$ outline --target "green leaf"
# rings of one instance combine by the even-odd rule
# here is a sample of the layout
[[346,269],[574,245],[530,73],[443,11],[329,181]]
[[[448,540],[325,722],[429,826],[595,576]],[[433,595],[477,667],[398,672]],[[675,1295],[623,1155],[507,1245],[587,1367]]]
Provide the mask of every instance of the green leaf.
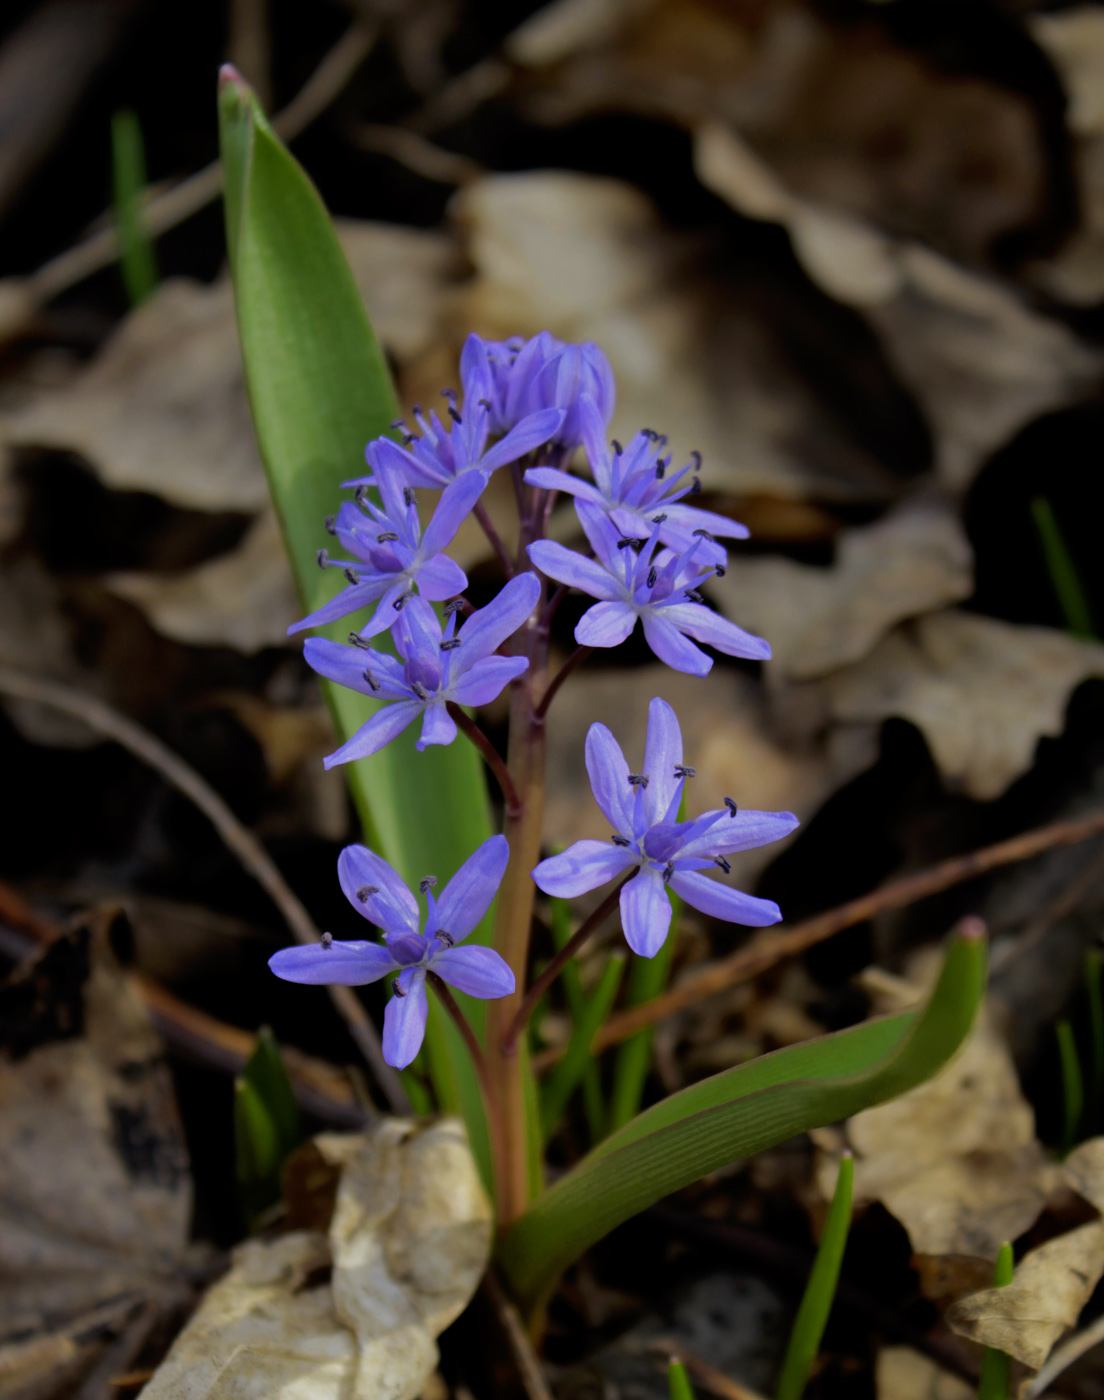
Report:
[[251,1227],[262,1213],[279,1199],[281,1158],[278,1130],[272,1116],[258,1092],[243,1076],[238,1076],[234,1086],[234,1116],[236,1177],[243,1210]]
[[[314,609],[334,593],[343,580],[316,566],[316,552],[326,541],[322,523],[341,500],[341,482],[364,472],[363,451],[368,441],[387,432],[398,411],[392,384],[352,275],[322,201],[305,173],[271,130],[246,84],[225,69],[219,99],[228,242],[245,376],[260,450],[304,609]],[[411,884],[430,872],[446,880],[492,831],[481,760],[463,740],[417,754],[413,728],[373,757],[348,765],[346,772],[368,843]],[[431,998],[427,1043],[430,1070],[442,1109],[462,1112],[486,1182],[491,1178],[486,1128],[476,1077],[461,1036]],[[351,736],[378,706],[344,687],[321,685],[341,740]],[[457,995],[478,1032],[482,1025],[482,1002]],[[489,943],[493,916],[488,915],[471,939]],[[343,640],[348,623],[319,631]]]
[[854,1171],[853,1159],[849,1154],[841,1159],[836,1187],[815,1261],[791,1333],[776,1391],[776,1400],[799,1400],[804,1391],[812,1365],[816,1358],[834,1298],[850,1225]]
[[1081,1068],[1072,1026],[1069,1020],[1063,1019],[1056,1026],[1063,1094],[1063,1131],[1061,1148],[1062,1156],[1070,1152],[1079,1139],[1079,1128],[1084,1107],[1084,1092]]
[[[582,1079],[584,1106],[592,1145],[600,1140],[607,1130],[607,1117],[598,1062],[592,1057],[587,1059]],[[565,965],[560,979],[574,1028],[586,1013],[587,999],[582,987],[577,962],[573,959]],[[567,944],[573,931],[570,904],[566,899],[554,897],[549,900],[551,931],[556,950],[560,951]],[[546,1091],[542,1086],[542,1100]]]
[[146,173],[143,138],[137,115],[128,109],[114,113],[111,125],[113,192],[113,208],[119,243],[122,275],[131,305],[136,306],[149,297],[157,286],[158,272],[154,247],[143,218],[142,197],[146,181]]
[[297,1102],[276,1042],[270,1028],[265,1026],[258,1033],[256,1047],[243,1068],[241,1077],[254,1092],[268,1113],[276,1136],[278,1164],[282,1168],[283,1161],[300,1143],[302,1136]]
[[1084,970],[1087,996],[1091,1050],[1090,1073],[1091,1099],[1085,1129],[1090,1135],[1096,1132],[1100,1124],[1101,1102],[1104,1091],[1104,999],[1102,993],[1102,957],[1098,949],[1090,949],[1085,953]]
[[1037,497],[1031,503],[1031,511],[1039,536],[1048,572],[1068,630],[1071,634],[1090,640],[1097,639],[1091,610],[1075,564],[1049,500],[1044,497]]
[[565,1054],[542,1085],[540,1097],[540,1117],[543,1139],[547,1140],[559,1121],[574,1090],[583,1079],[588,1066],[594,1067],[591,1046],[595,1036],[609,1014],[621,983],[625,961],[624,954],[614,954],[608,960],[593,994],[583,1004]]
[[[653,1028],[647,1028],[628,1038],[617,1050],[610,1104],[610,1131],[616,1131],[627,1124],[639,1111],[652,1056]],[[671,891],[669,895],[672,908],[671,931],[666,941],[653,958],[633,957],[631,968],[626,1003],[630,1007],[652,1000],[666,989],[683,902]]]
[[673,1358],[670,1362],[668,1368],[668,1379],[670,1400],[695,1400],[695,1395],[685,1368],[681,1361]]
[[539,1306],[567,1265],[618,1224],[663,1197],[724,1166],[818,1126],[839,1120],[903,1092],[933,1075],[957,1049],[970,1028],[985,986],[986,947],[979,938],[958,936],[951,943],[938,983],[926,1008],[864,1023],[830,1036],[786,1048],[714,1076],[660,1102],[597,1147],[532,1205],[503,1239],[498,1254],[514,1296],[529,1310]]
[[[1005,1353],[996,1348],[986,1347],[983,1352],[977,1396],[977,1400],[1008,1400],[1011,1395],[1011,1358]],[[993,1287],[1006,1287],[1013,1281],[1014,1259],[1011,1245],[1006,1243],[1001,1246],[994,1270]]]

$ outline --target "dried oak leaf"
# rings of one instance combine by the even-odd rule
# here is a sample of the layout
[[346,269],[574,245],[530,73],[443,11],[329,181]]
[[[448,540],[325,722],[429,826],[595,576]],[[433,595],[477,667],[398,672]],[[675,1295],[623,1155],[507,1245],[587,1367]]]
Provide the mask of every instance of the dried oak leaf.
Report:
[[838,722],[878,723],[892,715],[908,719],[923,732],[944,781],[979,801],[996,798],[1033,763],[1038,739],[1061,735],[1069,693],[1088,676],[1104,676],[1104,646],[1053,629],[1018,625],[949,609],[924,616],[893,631],[863,660],[819,681],[830,717]]
[[958,1377],[944,1370],[935,1362],[906,1346],[881,1348],[878,1352],[875,1365],[876,1393],[879,1400],[973,1400],[974,1388]]
[[416,1400],[437,1365],[436,1336],[463,1310],[476,1288],[490,1252],[491,1216],[461,1121],[447,1118],[428,1125],[388,1118],[363,1135],[323,1135],[314,1141],[323,1160],[341,1171],[329,1233],[299,1230],[270,1242],[251,1241],[237,1251],[231,1272],[211,1289],[143,1393],[150,1400]]

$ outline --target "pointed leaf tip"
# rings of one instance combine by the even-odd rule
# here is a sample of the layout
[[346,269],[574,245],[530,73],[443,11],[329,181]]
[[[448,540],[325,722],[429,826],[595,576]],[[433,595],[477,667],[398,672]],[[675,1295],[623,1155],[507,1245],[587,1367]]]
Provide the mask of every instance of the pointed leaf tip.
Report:
[[232,63],[227,62],[220,66],[218,80],[220,90],[231,85],[236,85],[248,91],[249,85]]
[[987,937],[987,926],[984,920],[978,916],[970,915],[959,920],[954,930],[955,935],[963,939],[981,941]]

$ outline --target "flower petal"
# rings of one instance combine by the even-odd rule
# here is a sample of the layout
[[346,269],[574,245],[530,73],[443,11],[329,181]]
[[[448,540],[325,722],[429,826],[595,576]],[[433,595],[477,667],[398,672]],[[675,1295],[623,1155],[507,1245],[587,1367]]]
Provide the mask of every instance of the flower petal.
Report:
[[722,920],[754,927],[765,927],[779,922],[782,916],[779,907],[772,901],[756,898],[741,891],[729,888],[701,873],[676,870],[670,880],[671,887],[687,904],[701,912]]
[[632,834],[632,817],[634,801],[634,789],[629,782],[630,768],[619,745],[609,729],[601,723],[593,723],[588,731],[585,747],[585,761],[595,801],[615,831],[627,837]]
[[[398,873],[381,857],[363,845],[355,844],[344,848],[339,855],[337,864],[339,884],[347,900],[360,915],[388,932],[418,932],[421,914],[416,899]],[[362,900],[359,893],[367,888],[377,891]]]
[[374,754],[382,749],[414,721],[423,708],[422,703],[415,700],[388,704],[371,717],[346,743],[333,753],[323,758],[323,765],[327,770],[335,766]]
[[434,703],[426,706],[420,735],[414,746],[421,753],[430,745],[447,745],[453,743],[457,733],[457,726],[445,708],[444,704]]
[[454,660],[454,675],[468,669],[477,661],[492,654],[525,623],[539,600],[541,589],[540,579],[532,570],[518,574],[506,584],[489,604],[473,613],[462,625],[457,634],[460,641]]
[[488,473],[517,460],[535,448],[550,441],[562,424],[565,414],[562,409],[550,408],[533,413],[525,417],[496,444],[484,453],[479,463],[480,469]]
[[602,506],[604,500],[602,494],[594,485],[559,469],[545,467],[528,469],[524,477],[525,484],[548,490],[558,490]]
[[608,648],[618,646],[629,637],[635,628],[638,615],[628,603],[618,600],[597,602],[583,614],[574,631],[575,640],[581,645],[602,648]]
[[505,836],[495,835],[483,842],[467,859],[448,882],[437,901],[438,927],[425,930],[431,935],[442,929],[450,934],[456,943],[466,938],[482,919],[494,898],[505,872],[509,856],[509,848]]
[[728,810],[704,813],[698,820],[702,822],[713,815],[719,818],[701,836],[687,841],[679,855],[710,857],[753,849],[776,841],[787,835],[799,825],[799,820],[791,812],[769,812],[740,809],[734,818]]
[[675,775],[675,768],[683,764],[683,747],[680,726],[675,712],[668,702],[659,697],[653,697],[649,704],[648,720],[643,772],[648,775],[649,783],[643,794],[644,807],[649,827],[664,821],[680,780]]
[[[311,638],[304,645],[304,658],[314,671],[325,678],[373,698],[386,700],[411,698],[409,688],[402,679],[401,666],[388,654],[347,645],[324,638]],[[366,678],[365,671],[370,674],[375,686]]]
[[622,590],[613,575],[599,563],[553,541],[543,540],[529,545],[527,551],[533,563],[547,576],[601,600],[612,600],[622,596]]
[[630,849],[605,842],[593,840],[583,840],[576,843],[562,853],[540,862],[532,872],[532,877],[540,889],[553,896],[572,898],[596,888],[615,878],[640,859]]
[[421,553],[427,557],[438,554],[448,546],[486,487],[487,478],[477,471],[466,471],[450,483],[441,494],[432,518],[426,527],[421,543]]
[[771,648],[767,641],[745,631],[702,604],[680,603],[664,608],[664,617],[685,634],[728,655],[749,659],[770,660]]
[[[713,661],[692,642],[683,636],[676,627],[656,610],[648,609],[641,614],[646,641],[653,652],[662,661],[676,671],[704,677],[712,669]],[[674,610],[666,607],[664,614]]]
[[428,1012],[425,972],[422,968],[406,969],[397,980],[404,995],[393,994],[385,1010],[382,1042],[384,1060],[396,1069],[406,1068],[416,1056],[423,1042]]
[[374,982],[398,966],[385,946],[368,941],[333,941],[327,948],[320,943],[281,949],[270,958],[268,965],[274,974],[284,980],[307,985],[364,985]]
[[477,662],[467,673],[462,675],[449,689],[447,697],[464,706],[481,706],[492,702],[509,683],[525,672],[529,666],[529,658],[523,657],[491,656]]
[[633,952],[648,958],[654,957],[667,938],[672,916],[671,904],[661,874],[650,866],[644,866],[637,875],[622,888],[619,901],[623,930],[626,940]]
[[477,945],[444,949],[431,958],[430,969],[451,985],[470,995],[485,999],[498,998],[512,994],[516,984],[514,974],[503,958],[493,949]]
[[378,576],[342,589],[334,598],[304,618],[293,624],[287,629],[289,635],[337,620],[375,601],[392,585],[393,578],[390,574]]
[[440,553],[429,557],[417,568],[415,578],[419,589],[424,597],[433,601],[443,601],[461,593],[468,587],[468,579],[463,569],[446,554]]

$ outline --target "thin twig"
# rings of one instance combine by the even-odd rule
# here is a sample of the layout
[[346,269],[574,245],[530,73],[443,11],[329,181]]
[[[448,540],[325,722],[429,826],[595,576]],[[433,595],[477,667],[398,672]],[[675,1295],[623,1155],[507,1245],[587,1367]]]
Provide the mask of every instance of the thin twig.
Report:
[[[374,20],[354,20],[291,102],[271,120],[273,127],[283,140],[291,140],[306,128],[340,94],[374,45],[380,27]],[[21,285],[25,322],[37,308],[93,274],[111,265],[119,255],[119,239],[113,220],[100,231],[45,263]],[[159,236],[200,211],[218,196],[224,183],[221,162],[215,161],[165,192],[148,199],[143,208],[143,220],[150,237]],[[4,328],[9,336],[23,328],[16,322]]]
[[477,502],[473,508],[473,514],[480,525],[503,567],[508,580],[514,577],[515,571],[514,564],[485,507],[481,502]]
[[625,885],[638,873],[638,866],[624,876],[569,940],[558,951],[531,985],[517,1012],[504,1033],[501,1053],[508,1055],[515,1054],[520,1035],[544,993],[567,964],[618,905],[620,894]]
[[521,804],[515,786],[505,763],[487,737],[479,727],[456,702],[448,701],[446,705],[447,712],[478,750],[494,774],[506,803],[507,813],[513,819],[521,813]]
[[[227,846],[269,895],[298,942],[306,944],[319,942],[320,933],[303,904],[291,890],[259,839],[240,822],[216,791],[187,763],[149,732],[102,701],[70,687],[6,668],[0,668],[0,693],[47,705],[79,718],[94,731],[114,740],[155,770],[196,805],[207,816]],[[392,1108],[399,1113],[413,1112],[397,1071],[385,1063],[377,1030],[350,987],[330,986],[329,994]]]
[[514,1357],[519,1377],[528,1400],[553,1400],[534,1347],[516,1306],[507,1295],[493,1269],[489,1268],[483,1279],[483,1286],[490,1300]]
[[592,651],[592,647],[580,644],[566,660],[547,687],[541,700],[534,712],[534,721],[544,721],[551,702],[564,682],[571,674]]
[[471,182],[486,173],[484,167],[470,158],[435,145],[421,134],[402,126],[361,122],[347,128],[349,136],[362,150],[385,155],[421,177],[439,183],[457,186]]
[[[891,881],[870,893],[804,921],[787,930],[764,931],[753,938],[748,945],[693,976],[661,996],[613,1016],[599,1032],[592,1047],[595,1054],[711,996],[757,976],[784,959],[796,955],[847,928],[889,910],[900,908],[1006,865],[1025,860],[1052,848],[1077,844],[1104,832],[1104,811],[1095,811],[1084,817],[1057,822],[965,855],[951,858],[918,873]],[[534,1070],[544,1071],[563,1054],[562,1047],[554,1047],[534,1058]]]
[[1104,1315],[1079,1332],[1054,1350],[1038,1373],[1029,1383],[1023,1393],[1026,1400],[1034,1400],[1043,1395],[1056,1378],[1083,1355],[1104,1340]]

